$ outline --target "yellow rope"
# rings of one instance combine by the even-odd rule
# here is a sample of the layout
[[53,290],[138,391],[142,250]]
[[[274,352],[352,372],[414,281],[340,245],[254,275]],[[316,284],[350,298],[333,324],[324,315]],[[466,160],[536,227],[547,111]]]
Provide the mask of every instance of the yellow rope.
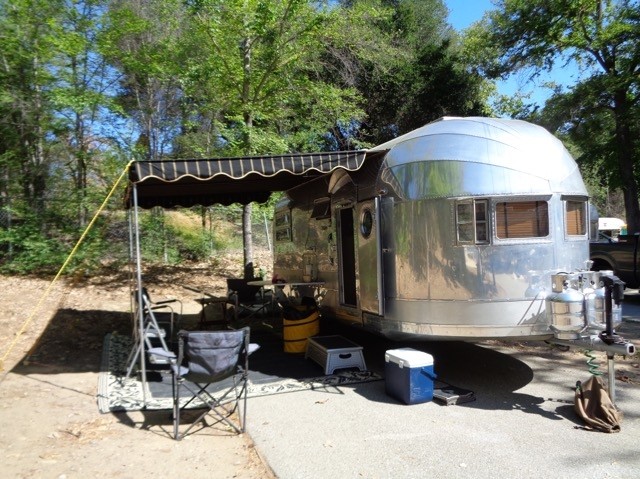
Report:
[[[23,324],[19,331],[15,335],[14,339],[5,353],[0,360],[0,371],[4,371],[4,362],[15,346],[18,340],[30,324],[46,298],[47,298],[52,288],[74,255],[106,205],[134,161],[132,159],[126,166],[120,176],[114,184],[110,191],[79,239],[63,264],[39,300],[31,314]],[[36,342],[29,352],[30,352],[39,344]]]

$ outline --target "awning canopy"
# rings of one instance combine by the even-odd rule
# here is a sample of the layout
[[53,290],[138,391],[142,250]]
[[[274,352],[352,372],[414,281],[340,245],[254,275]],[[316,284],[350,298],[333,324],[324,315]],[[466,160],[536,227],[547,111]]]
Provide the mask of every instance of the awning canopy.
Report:
[[145,208],[157,206],[166,207],[204,205],[221,204],[228,205],[234,203],[247,204],[254,201],[265,202],[273,191],[283,191],[340,168],[350,171],[358,170],[365,160],[366,150],[349,151],[226,158],[174,160],[162,161],[140,161],[132,163],[129,172],[130,183],[125,200],[127,208],[133,206],[133,188],[135,184],[138,205]]

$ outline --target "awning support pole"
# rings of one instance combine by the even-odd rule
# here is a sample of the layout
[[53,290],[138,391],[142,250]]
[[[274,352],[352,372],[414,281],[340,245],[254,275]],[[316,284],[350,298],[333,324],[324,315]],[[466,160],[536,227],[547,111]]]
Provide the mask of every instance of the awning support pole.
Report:
[[136,291],[137,297],[138,321],[139,335],[140,366],[143,400],[143,404],[146,408],[146,384],[147,380],[146,375],[145,334],[144,336],[144,309],[142,293],[143,284],[142,284],[141,261],[141,255],[139,231],[138,201],[137,190],[137,185],[133,182],[133,198],[134,220],[134,236],[136,268],[136,279],[137,287]]

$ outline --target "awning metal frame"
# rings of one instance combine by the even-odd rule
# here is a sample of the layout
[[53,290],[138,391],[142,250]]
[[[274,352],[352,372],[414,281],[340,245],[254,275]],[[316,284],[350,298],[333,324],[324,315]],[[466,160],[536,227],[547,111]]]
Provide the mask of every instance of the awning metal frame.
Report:
[[[239,203],[244,204],[267,201],[272,192],[287,190],[317,177],[341,170],[345,172],[360,170],[366,159],[366,150],[267,156],[161,161],[139,161],[131,163],[129,171],[130,182],[125,197],[125,206],[130,210],[130,255],[135,263],[135,274],[137,305],[143,305],[142,293],[143,289],[139,218],[139,208],[188,206]],[[146,361],[147,354],[144,333],[144,313],[142,307],[138,307],[136,319],[140,344],[135,346],[140,348],[139,360],[143,394],[143,402],[146,406],[146,384],[147,380]]]

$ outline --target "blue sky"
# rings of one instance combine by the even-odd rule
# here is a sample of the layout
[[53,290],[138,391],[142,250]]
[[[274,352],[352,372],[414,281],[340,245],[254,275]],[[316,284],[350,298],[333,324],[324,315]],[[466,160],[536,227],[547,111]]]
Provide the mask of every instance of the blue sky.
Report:
[[450,10],[449,21],[453,27],[459,30],[466,28],[472,23],[480,19],[486,10],[491,10],[493,6],[490,0],[445,0],[445,3]]
[[[571,85],[575,83],[575,78],[578,74],[577,67],[569,65],[568,67],[555,69],[548,74],[542,74],[535,84],[527,80],[524,74],[515,74],[507,80],[498,83],[499,92],[503,94],[512,94],[519,91],[524,94],[530,94],[529,100],[542,106],[544,102],[551,94],[551,90],[542,86],[546,82],[552,81],[564,85]],[[449,22],[456,30],[460,31],[466,28],[476,21],[481,19],[486,11],[494,9],[491,0],[445,0],[445,3],[450,11]]]

